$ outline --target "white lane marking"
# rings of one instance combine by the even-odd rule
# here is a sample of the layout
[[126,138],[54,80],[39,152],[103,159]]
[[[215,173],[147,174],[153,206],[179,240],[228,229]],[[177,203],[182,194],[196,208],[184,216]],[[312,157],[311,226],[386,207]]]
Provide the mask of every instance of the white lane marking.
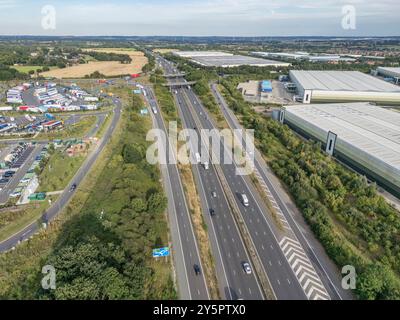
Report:
[[300,284],[308,299],[311,300],[330,300],[330,297],[323,283],[319,277],[307,255],[299,242],[293,239],[285,237],[279,243],[282,251]]

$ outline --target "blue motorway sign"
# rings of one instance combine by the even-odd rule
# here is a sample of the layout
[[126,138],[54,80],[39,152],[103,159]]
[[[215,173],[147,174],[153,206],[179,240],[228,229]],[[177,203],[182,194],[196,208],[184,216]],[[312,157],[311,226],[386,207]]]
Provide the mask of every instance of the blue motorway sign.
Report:
[[153,251],[153,256],[154,258],[159,257],[166,257],[170,255],[170,252],[168,247],[163,247],[165,248],[155,249]]

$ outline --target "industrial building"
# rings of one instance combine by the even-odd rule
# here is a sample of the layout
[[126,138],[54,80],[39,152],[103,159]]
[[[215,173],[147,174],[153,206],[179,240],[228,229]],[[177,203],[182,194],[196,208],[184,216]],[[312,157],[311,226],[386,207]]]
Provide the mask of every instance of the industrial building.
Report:
[[394,85],[369,75],[356,71],[313,71],[291,70],[289,74],[290,79],[296,86],[299,95],[303,97],[303,103],[326,102],[374,102],[379,104],[396,105],[400,105],[400,87]]
[[336,55],[323,54],[321,55],[316,54],[312,54],[305,52],[296,52],[292,53],[282,52],[251,52],[252,55],[267,58],[289,59],[290,60],[304,60],[312,62],[355,62],[357,59],[351,57]]
[[233,56],[233,54],[232,53],[228,53],[216,51],[175,51],[171,54],[184,58],[189,58],[199,57],[204,57],[211,56],[209,57],[224,56]]
[[400,113],[387,109],[382,108],[366,103],[339,103],[335,104],[315,104],[288,106],[282,110],[280,120],[305,136],[315,139],[323,143],[327,153],[333,155],[358,171],[366,175],[371,179],[377,182],[395,195],[400,196]]
[[252,57],[248,56],[236,55],[228,53],[212,51],[177,51],[172,54],[183,58],[187,58],[196,63],[203,66],[210,67],[237,67],[247,65],[247,66],[268,67],[286,67],[290,66],[290,63],[259,58]]
[[377,70],[376,69],[378,75],[388,78],[393,80],[394,83],[399,84],[400,82],[400,67],[378,67]]
[[302,52],[289,53],[283,52],[251,52],[252,55],[261,57],[266,58],[264,57],[271,58],[290,59],[294,60],[298,60],[307,59],[307,58],[309,55],[308,53]]

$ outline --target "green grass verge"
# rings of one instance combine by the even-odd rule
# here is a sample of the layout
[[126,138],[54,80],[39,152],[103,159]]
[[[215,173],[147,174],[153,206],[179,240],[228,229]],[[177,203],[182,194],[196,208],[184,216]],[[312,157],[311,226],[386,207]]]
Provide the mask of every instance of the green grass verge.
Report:
[[70,181],[81,166],[84,161],[86,157],[84,156],[69,157],[66,153],[58,149],[50,158],[48,164],[40,175],[39,180],[40,184],[37,192],[51,192],[63,190]]

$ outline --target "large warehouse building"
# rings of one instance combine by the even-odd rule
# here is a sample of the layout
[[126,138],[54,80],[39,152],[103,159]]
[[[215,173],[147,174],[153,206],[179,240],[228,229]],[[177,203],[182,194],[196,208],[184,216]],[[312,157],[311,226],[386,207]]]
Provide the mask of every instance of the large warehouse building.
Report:
[[327,151],[380,184],[395,195],[400,196],[400,113],[387,109],[382,108],[366,103],[338,103],[336,104],[314,104],[289,106],[285,108],[281,115],[281,120],[303,135],[321,141],[325,146]]
[[400,83],[400,67],[378,67],[377,70],[378,75],[380,75],[386,77],[393,78],[393,79],[396,83]]
[[379,104],[396,105],[400,105],[400,87],[363,73],[355,71],[313,71],[291,70],[289,74],[291,81],[296,85],[299,95],[303,97],[303,103],[325,102],[374,102]]
[[278,61],[252,57],[248,56],[238,55],[222,52],[212,51],[177,51],[172,54],[183,58],[187,58],[196,63],[203,66],[210,67],[221,67],[225,68],[230,67],[237,67],[247,65],[247,66],[266,67],[287,67],[291,65],[290,63],[282,62]]

